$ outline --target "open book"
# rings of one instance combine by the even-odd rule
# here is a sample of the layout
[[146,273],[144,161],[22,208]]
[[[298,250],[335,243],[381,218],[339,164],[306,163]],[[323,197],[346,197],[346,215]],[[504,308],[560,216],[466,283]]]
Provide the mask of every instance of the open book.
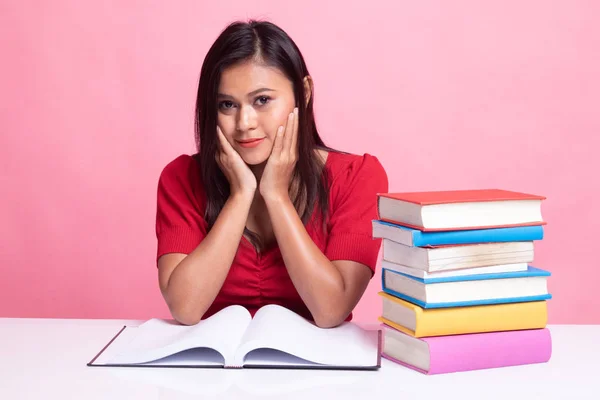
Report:
[[286,308],[276,305],[263,306],[253,317],[244,307],[235,305],[226,308],[193,326],[187,326],[159,319],[152,319],[137,327],[124,326],[87,366],[179,367],[252,368],[308,368],[331,369],[379,369],[381,364],[382,330],[366,330],[351,322],[345,322],[336,328],[323,329]]

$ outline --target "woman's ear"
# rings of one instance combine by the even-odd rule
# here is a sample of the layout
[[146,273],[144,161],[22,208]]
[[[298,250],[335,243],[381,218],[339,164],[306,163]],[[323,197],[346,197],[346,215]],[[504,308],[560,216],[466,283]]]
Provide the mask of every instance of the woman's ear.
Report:
[[308,106],[309,102],[312,97],[313,89],[313,82],[311,77],[310,76],[306,76],[303,81],[304,85],[305,99],[305,106]]

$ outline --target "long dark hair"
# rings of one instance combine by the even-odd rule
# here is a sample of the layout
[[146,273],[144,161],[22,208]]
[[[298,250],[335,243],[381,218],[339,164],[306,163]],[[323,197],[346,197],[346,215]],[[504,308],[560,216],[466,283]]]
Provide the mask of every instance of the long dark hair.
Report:
[[[280,70],[293,84],[296,105],[299,109],[298,140],[298,159],[292,179],[297,185],[297,190],[292,201],[297,211],[302,210],[301,219],[306,226],[315,211],[320,213],[323,223],[327,218],[329,203],[329,179],[322,161],[314,151],[319,148],[334,151],[325,145],[317,130],[313,110],[313,101],[314,93],[310,93],[310,100],[306,104],[304,79],[309,73],[302,55],[295,43],[282,29],[270,22],[250,20],[249,22],[234,22],[224,29],[209,50],[202,65],[197,96],[195,126],[196,143],[198,152],[195,156],[198,162],[202,181],[206,194],[207,205],[204,216],[210,230],[229,196],[229,183],[213,157],[217,150],[217,94],[222,72],[228,67],[245,61],[256,60]],[[245,228],[244,232],[254,246],[258,248],[261,241],[257,234]]]

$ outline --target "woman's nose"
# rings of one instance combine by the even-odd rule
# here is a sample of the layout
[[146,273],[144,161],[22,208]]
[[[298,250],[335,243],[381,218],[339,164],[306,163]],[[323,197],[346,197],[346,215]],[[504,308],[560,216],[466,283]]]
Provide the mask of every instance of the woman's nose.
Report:
[[237,126],[238,131],[247,131],[256,128],[256,122],[257,118],[255,110],[251,107],[247,106],[241,106],[238,117]]

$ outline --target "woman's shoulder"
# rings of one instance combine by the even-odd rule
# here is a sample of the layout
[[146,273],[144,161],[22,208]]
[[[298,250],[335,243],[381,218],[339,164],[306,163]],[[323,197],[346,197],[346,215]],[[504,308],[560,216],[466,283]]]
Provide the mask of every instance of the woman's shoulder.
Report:
[[181,154],[167,163],[163,168],[160,174],[159,183],[162,186],[172,187],[174,186],[190,188],[196,192],[201,188],[199,169],[197,161],[195,156],[187,154]]
[[384,167],[376,156],[368,153],[358,154],[349,153],[337,151],[329,151],[327,157],[326,165],[332,184],[365,179],[373,179],[381,181],[385,181],[387,186],[387,174]]
[[181,154],[167,163],[163,168],[161,175],[165,175],[169,176],[178,175],[184,174],[190,171],[194,167],[196,162],[194,159],[194,157],[188,154]]
[[180,179],[184,178],[197,180],[196,179],[199,174],[199,166],[195,155],[181,154],[167,163],[163,168],[160,175],[161,179]]

